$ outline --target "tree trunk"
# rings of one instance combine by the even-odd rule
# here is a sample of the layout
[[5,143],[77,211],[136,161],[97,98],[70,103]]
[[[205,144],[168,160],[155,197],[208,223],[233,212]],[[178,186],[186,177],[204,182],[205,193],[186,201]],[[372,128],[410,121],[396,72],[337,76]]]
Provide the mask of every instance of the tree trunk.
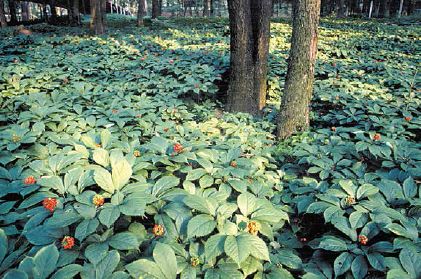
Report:
[[210,15],[210,11],[211,1],[209,0],[204,0],[204,5],[203,16],[205,17],[209,17]]
[[91,18],[90,27],[93,32],[97,35],[102,34],[105,32],[105,25],[103,11],[102,2],[105,2],[105,0],[90,0],[91,12]]
[[138,26],[142,26],[143,24],[143,19],[147,14],[147,1],[145,0],[139,0],[138,6],[137,19],[137,24]]
[[214,0],[210,0],[210,16],[214,16]]
[[152,18],[154,19],[158,17],[159,15],[160,17],[159,10],[160,12],[159,6],[159,2],[161,1],[157,0],[152,0]]
[[10,21],[11,25],[13,25],[17,24],[18,20],[17,21],[16,10],[16,4],[15,0],[10,0],[8,1],[9,3],[9,10],[11,19]]
[[4,1],[2,0],[0,0],[0,28],[3,28],[7,26],[7,23],[5,15],[4,6]]
[[269,47],[269,35],[271,8],[271,0],[229,0],[228,5],[231,37],[230,46],[231,55],[230,60],[230,80],[227,106],[228,110],[235,112],[247,112],[257,116],[260,113],[266,102],[267,78],[267,63]]
[[29,2],[23,1],[21,3],[21,9],[22,21],[25,22],[29,21],[30,14],[28,13],[30,12],[29,9]]
[[404,0],[400,0],[399,10],[398,11],[398,15],[397,15],[399,19],[401,17],[403,9]]
[[52,22],[56,22],[57,20],[57,13],[55,4],[55,0],[50,0],[50,6],[51,16],[51,20]]
[[367,17],[371,18],[372,17],[373,5],[373,0],[371,0],[370,3],[369,12],[369,16]]
[[308,129],[310,123],[309,116],[309,108],[313,90],[314,70],[317,52],[318,30],[320,11],[320,0],[297,0],[293,2],[293,26],[290,55],[288,61],[288,67],[284,92],[282,98],[278,122],[278,138],[284,139],[290,136],[294,133]]
[[344,18],[345,16],[345,8],[346,10],[345,4],[345,0],[337,0],[338,5],[337,12],[337,17],[340,18]]
[[73,0],[73,4],[72,8],[73,12],[73,23],[76,25],[80,25],[81,21],[80,20],[80,5],[79,0]]

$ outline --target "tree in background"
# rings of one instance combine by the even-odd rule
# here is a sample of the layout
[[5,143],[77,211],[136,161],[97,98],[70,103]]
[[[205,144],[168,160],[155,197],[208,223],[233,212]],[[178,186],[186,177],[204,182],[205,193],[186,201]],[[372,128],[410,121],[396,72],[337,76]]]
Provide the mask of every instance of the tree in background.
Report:
[[228,3],[231,38],[230,43],[231,58],[230,59],[230,79],[227,104],[230,111],[248,112],[257,116],[265,105],[266,101],[267,81],[266,83],[270,33],[271,0],[230,0]]
[[312,96],[314,76],[314,68],[316,59],[318,35],[318,28],[320,13],[320,0],[297,0],[293,2],[293,28],[291,42],[291,48],[288,63],[288,67],[284,92],[282,98],[278,122],[278,137],[282,139],[286,138],[298,131],[306,130],[309,126],[309,117],[310,101]]
[[4,6],[4,1],[0,0],[0,27],[3,28],[7,26],[7,23],[5,15]]
[[90,0],[91,10],[91,18],[90,27],[93,32],[97,35],[99,34],[103,34],[105,31],[105,11],[104,7],[106,2],[104,1],[106,0]]
[[143,24],[143,19],[147,14],[147,1],[145,0],[139,0],[138,3],[137,20],[137,24],[138,26],[142,26]]
[[161,9],[162,1],[158,0],[152,0],[152,18],[156,18],[161,15]]

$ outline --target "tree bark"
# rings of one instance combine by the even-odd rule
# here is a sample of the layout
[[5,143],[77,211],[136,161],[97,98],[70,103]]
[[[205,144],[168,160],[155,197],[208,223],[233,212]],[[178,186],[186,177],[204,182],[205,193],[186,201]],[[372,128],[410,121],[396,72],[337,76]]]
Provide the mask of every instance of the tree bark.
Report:
[[105,18],[103,14],[103,10],[104,11],[102,2],[105,2],[105,0],[91,0],[90,4],[91,8],[91,18],[90,27],[94,34],[99,35],[104,33],[105,31]]
[[397,13],[398,18],[400,18],[402,14],[403,8],[404,0],[400,0],[399,10],[398,11],[398,15]]
[[23,1],[21,3],[21,11],[22,21],[25,22],[29,21],[30,17],[29,4],[29,2]]
[[4,1],[1,0],[0,3],[0,28],[3,28],[7,26],[7,23],[5,15],[4,6]]
[[204,0],[204,5],[203,16],[205,17],[209,17],[210,15],[210,11],[211,1],[209,0]]
[[271,0],[230,0],[228,3],[231,37],[230,46],[231,55],[230,60],[230,80],[227,105],[228,110],[235,112],[247,112],[257,116],[266,104],[267,76],[267,64],[269,48],[269,35],[271,8]]
[[16,8],[16,4],[15,0],[10,0],[8,1],[9,5],[9,10],[11,19],[10,21],[11,25],[13,25],[17,24],[18,20],[17,21]]
[[152,0],[152,18],[154,19],[158,17],[159,15],[160,17],[160,10],[159,6],[160,2],[159,0]]
[[282,98],[278,122],[278,138],[284,139],[292,135],[293,133],[303,131],[309,128],[310,121],[309,118],[309,108],[313,90],[314,74],[314,69],[317,52],[318,29],[320,14],[320,0],[297,0],[293,2],[293,27],[291,43],[291,48],[288,63],[288,67],[284,92]]
[[138,6],[137,19],[137,24],[138,26],[142,26],[143,24],[143,19],[147,14],[147,1],[145,0],[139,0]]
[[345,8],[346,10],[345,4],[345,0],[337,0],[338,5],[337,12],[337,17],[340,18],[344,18],[345,16]]
[[72,8],[73,12],[73,22],[75,25],[79,25],[81,24],[80,17],[80,5],[79,0],[73,0],[73,4]]

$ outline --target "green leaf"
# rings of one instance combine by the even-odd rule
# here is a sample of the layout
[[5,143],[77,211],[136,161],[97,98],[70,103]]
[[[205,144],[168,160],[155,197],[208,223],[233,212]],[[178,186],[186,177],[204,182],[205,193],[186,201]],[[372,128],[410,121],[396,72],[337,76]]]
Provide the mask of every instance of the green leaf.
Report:
[[199,183],[199,184],[201,188],[205,188],[209,187],[213,185],[214,181],[213,177],[212,177],[209,175],[204,175],[204,176],[200,178]]
[[164,275],[164,278],[169,279],[175,279],[177,276],[177,262],[175,254],[173,250],[169,245],[158,242],[155,247],[153,251],[153,257],[156,263],[159,267]]
[[269,261],[269,252],[265,242],[260,238],[257,236],[246,233],[237,236],[237,240],[238,244],[242,247],[243,246],[248,248],[251,255],[256,258],[261,260],[268,261]]
[[110,157],[111,166],[112,170],[112,179],[114,186],[115,189],[118,190],[120,189],[128,183],[132,174],[132,168],[128,161],[124,157],[121,151],[117,150],[111,152]]
[[10,269],[12,270],[8,270],[6,274],[5,273],[3,279],[28,279],[28,275],[24,272],[20,270],[14,269]]
[[205,244],[205,256],[207,260],[207,261],[211,261],[220,255],[224,252],[224,245],[226,237],[225,235],[214,235],[210,237],[209,238]]
[[114,224],[114,222],[118,219],[120,215],[120,211],[118,207],[110,204],[106,204],[108,205],[104,205],[98,217],[99,221],[106,226],[109,227]]
[[249,252],[247,248],[245,247],[240,247],[235,236],[227,236],[224,245],[224,250],[228,257],[230,257],[235,262],[239,265],[249,256]]
[[94,219],[87,219],[82,221],[76,228],[75,232],[75,236],[79,241],[83,241],[86,237],[95,232],[99,224],[99,222],[96,218]]
[[367,254],[367,258],[371,266],[376,269],[380,271],[384,271],[386,269],[385,265],[384,258],[381,254],[376,252],[377,253],[373,253]]
[[58,193],[63,194],[65,193],[65,190],[62,179],[60,177],[56,176],[46,176],[41,178],[36,182],[40,185],[49,189],[52,189],[57,190]]
[[77,264],[70,264],[60,269],[52,275],[51,279],[63,279],[74,278],[78,273],[82,271],[83,267]]
[[104,149],[100,148],[99,149],[95,149],[93,152],[93,160],[98,164],[104,167],[108,167],[110,163],[110,159],[108,151]]
[[34,265],[33,271],[35,278],[43,279],[48,277],[56,268],[56,265],[59,257],[59,253],[57,248],[56,246],[52,244],[53,245],[46,246],[40,249],[36,254],[33,259]]
[[174,176],[165,176],[161,178],[160,178],[155,184],[152,189],[152,194],[153,196],[157,196],[163,194],[165,191],[170,189],[179,185],[180,181],[180,179]]
[[346,242],[341,239],[337,238],[333,236],[326,236],[324,237],[323,237],[318,247],[318,248],[330,251],[334,251],[338,252],[341,251],[345,251],[347,250],[347,246]]
[[352,180],[340,180],[339,183],[340,187],[350,196],[354,197],[356,193],[355,192],[356,188],[353,183]]
[[209,234],[214,230],[216,226],[216,222],[212,216],[204,214],[200,214],[192,218],[189,222],[187,228],[187,235],[189,238],[194,237],[198,237],[205,236]]
[[109,245],[114,248],[118,250],[127,250],[136,249],[139,247],[139,243],[137,239],[136,235],[130,232],[121,232],[123,233],[118,233],[112,236],[109,240]]
[[[158,265],[154,262],[150,260],[145,259],[142,259],[135,261],[125,266],[126,269],[133,278],[141,278],[146,275],[151,276],[154,278],[160,279],[165,278],[164,275]],[[147,278],[149,277],[144,277]]]
[[411,176],[404,181],[403,186],[404,193],[406,198],[412,198],[416,196],[417,192],[417,186],[413,178]]
[[358,188],[357,193],[356,195],[357,199],[361,199],[365,197],[371,196],[379,192],[379,188],[374,186],[370,184],[363,184]]
[[410,249],[402,249],[399,255],[399,258],[402,265],[407,272],[414,278],[418,278],[421,274],[421,258],[420,254],[415,251],[411,251]]
[[352,262],[354,258],[355,257],[351,254],[347,252],[343,252],[335,259],[334,264],[334,268],[335,276],[337,277],[343,274],[348,271],[351,267]]
[[253,194],[246,192],[247,193],[243,193],[238,196],[237,201],[238,206],[241,212],[244,216],[247,216],[256,210],[256,198]]
[[6,235],[3,229],[0,229],[0,263],[2,262],[5,257],[7,253],[8,247],[8,240]]
[[84,254],[87,259],[94,264],[97,264],[106,256],[108,252],[108,248],[109,248],[107,243],[92,243],[94,244],[90,244],[85,250]]
[[106,170],[102,168],[96,168],[94,172],[94,179],[98,186],[100,187],[107,192],[111,193],[112,194],[114,193],[115,189],[113,182],[113,179],[110,173]]
[[360,255],[353,260],[351,267],[351,270],[353,275],[355,279],[364,279],[368,271],[368,266],[364,256]]
[[95,271],[96,273],[96,278],[108,278],[116,268],[120,261],[120,257],[119,253],[115,250],[112,250],[100,261],[96,267]]

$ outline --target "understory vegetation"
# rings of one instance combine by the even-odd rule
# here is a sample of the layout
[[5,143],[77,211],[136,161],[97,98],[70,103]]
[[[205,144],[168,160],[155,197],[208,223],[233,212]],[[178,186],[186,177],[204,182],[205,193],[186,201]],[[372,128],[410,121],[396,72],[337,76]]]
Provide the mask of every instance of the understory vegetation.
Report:
[[275,121],[286,73],[291,28],[287,22],[272,22],[269,69],[269,106],[260,120],[245,114],[225,113],[223,106],[228,83],[229,49],[229,31],[227,21],[219,19],[178,19],[154,21],[150,26],[137,28],[134,21],[110,15],[108,34],[96,37],[88,35],[86,28],[56,27],[42,24],[31,26],[32,35],[23,35],[10,28],[0,31],[0,272],[4,278],[177,278],[384,278],[415,279],[421,276],[420,238],[421,220],[421,98],[418,68],[421,61],[420,26],[408,20],[404,26],[391,21],[322,19],[314,97],[311,109],[311,130],[282,142],[275,141]]

